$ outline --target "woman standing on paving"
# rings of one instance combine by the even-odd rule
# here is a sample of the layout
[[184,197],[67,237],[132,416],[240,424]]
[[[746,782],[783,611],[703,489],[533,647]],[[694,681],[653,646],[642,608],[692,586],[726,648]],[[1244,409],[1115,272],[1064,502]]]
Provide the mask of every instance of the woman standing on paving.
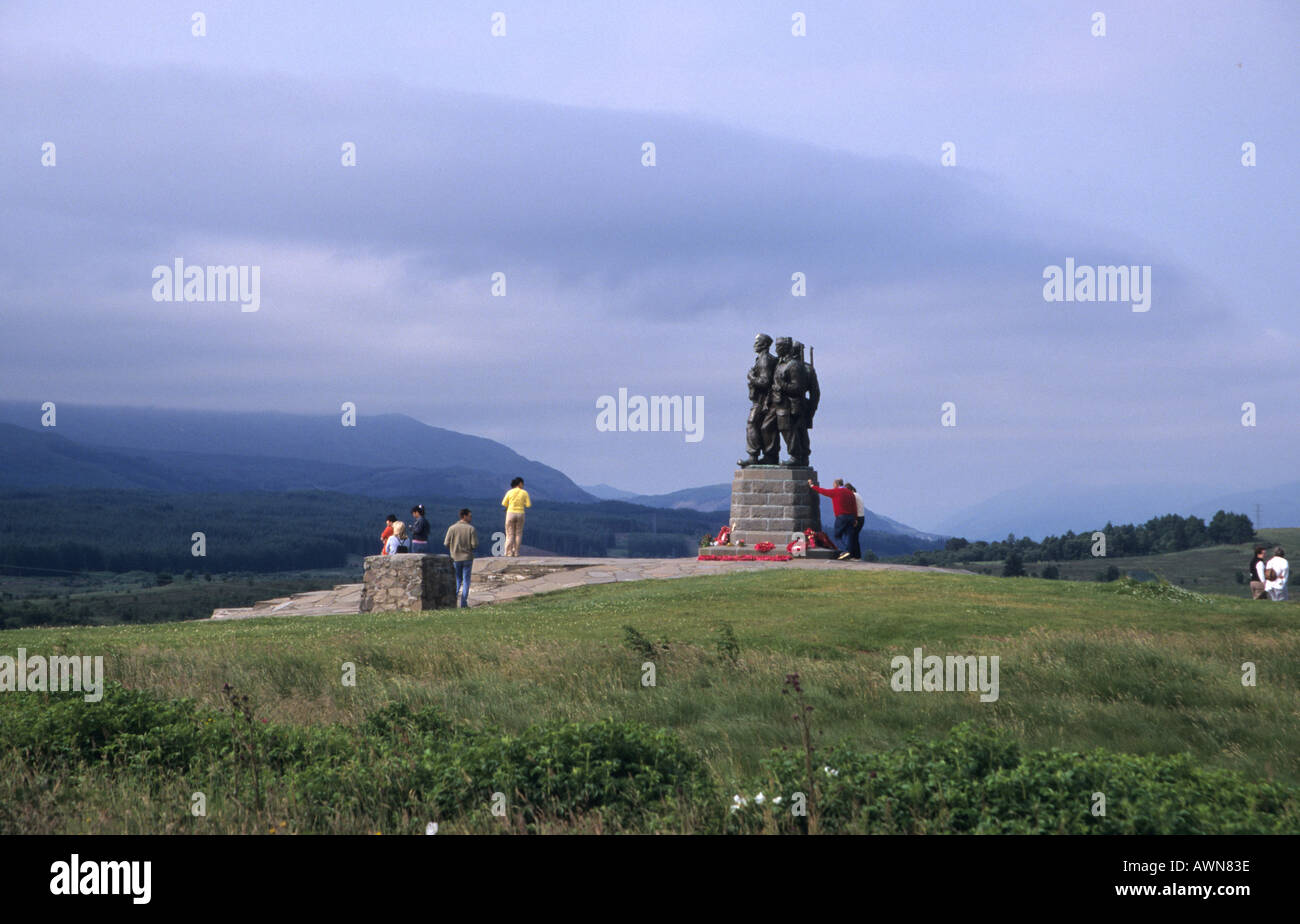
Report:
[[861,561],[862,557],[860,538],[865,522],[865,502],[852,483],[846,483],[844,487],[853,492],[856,505],[856,512],[854,520],[850,528],[849,539],[849,550],[851,559]]
[[504,555],[510,557],[518,557],[522,536],[526,508],[531,506],[530,498],[524,487],[524,480],[521,476],[511,480],[511,487],[502,500],[502,506],[506,508],[505,526],[506,542]]
[[430,525],[426,517],[423,505],[415,505],[411,511],[413,517],[410,529],[411,543],[411,551],[415,553],[426,554],[430,532]]

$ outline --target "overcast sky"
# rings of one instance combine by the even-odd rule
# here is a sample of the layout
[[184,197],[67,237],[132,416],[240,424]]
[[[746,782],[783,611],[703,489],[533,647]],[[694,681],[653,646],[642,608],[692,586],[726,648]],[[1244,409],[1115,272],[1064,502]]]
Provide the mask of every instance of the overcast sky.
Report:
[[[1205,485],[1226,492],[1295,478],[1300,437],[1297,299],[1300,3],[660,2],[196,3],[7,2],[0,6],[0,396],[11,399],[321,413],[403,412],[435,425],[498,439],[585,482],[654,493],[729,479],[744,446],[745,375],[756,330],[813,345],[824,398],[811,439],[815,467],[857,482],[872,509],[923,528],[940,528],[953,511],[1025,483]],[[705,435],[597,432],[596,400],[623,387],[633,394],[703,395]],[[184,263],[260,266],[261,306],[153,301],[153,267]],[[1121,303],[1044,301],[1043,268],[1076,263],[1151,265],[1150,311]],[[942,403],[957,405],[957,427],[940,426]],[[1258,426],[1241,426],[1244,401],[1258,405]],[[791,35],[792,12],[806,12],[807,36]],[[791,295],[791,273],[807,274],[807,296]],[[507,296],[490,295],[492,273],[506,273]],[[340,165],[343,143],[356,144],[356,167]],[[506,13],[506,36],[490,34],[495,10]],[[194,7],[206,15],[206,36],[192,35]],[[56,143],[56,167],[41,165],[43,143]],[[642,166],[642,143],[655,143],[657,166]],[[1092,35],[1095,9],[1106,13],[1105,37]],[[1257,166],[1242,166],[1243,143],[1255,144]],[[943,143],[955,144],[956,166],[940,164]]]

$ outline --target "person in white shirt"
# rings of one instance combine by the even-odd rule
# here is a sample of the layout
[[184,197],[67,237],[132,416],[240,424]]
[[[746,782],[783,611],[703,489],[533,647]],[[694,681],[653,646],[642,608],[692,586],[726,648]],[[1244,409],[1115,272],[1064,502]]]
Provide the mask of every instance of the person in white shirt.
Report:
[[865,503],[853,484],[849,483],[844,486],[852,491],[856,505],[856,516],[850,528],[849,539],[849,551],[851,559],[862,561],[862,552],[859,537],[865,523]]
[[1285,557],[1283,548],[1279,546],[1274,549],[1274,555],[1265,564],[1265,573],[1272,572],[1274,576],[1272,580],[1265,580],[1265,590],[1272,601],[1288,601],[1287,586],[1289,575],[1289,564]]
[[401,553],[407,553],[411,552],[410,543],[405,524],[401,521],[397,521],[392,524],[393,532],[386,544],[385,555],[391,555]]

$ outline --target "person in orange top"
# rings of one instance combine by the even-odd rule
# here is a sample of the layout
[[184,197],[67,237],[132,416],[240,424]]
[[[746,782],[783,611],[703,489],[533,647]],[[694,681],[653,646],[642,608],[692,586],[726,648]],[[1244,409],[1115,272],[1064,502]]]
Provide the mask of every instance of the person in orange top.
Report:
[[524,487],[524,480],[521,476],[511,480],[511,488],[502,499],[502,506],[506,508],[505,529],[506,537],[505,556],[518,557],[522,536],[526,508],[531,506],[530,498]]
[[394,515],[390,514],[387,518],[387,526],[381,534],[381,555],[387,555],[387,540],[393,535],[393,524],[398,518]]

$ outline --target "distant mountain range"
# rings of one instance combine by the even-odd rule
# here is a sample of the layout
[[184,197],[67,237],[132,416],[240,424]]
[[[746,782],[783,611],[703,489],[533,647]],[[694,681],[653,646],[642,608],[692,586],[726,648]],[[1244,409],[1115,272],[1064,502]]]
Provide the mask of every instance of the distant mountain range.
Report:
[[[601,498],[669,509],[691,509],[704,512],[718,512],[725,519],[730,510],[731,483],[719,483],[664,494],[644,495],[626,491],[604,484],[582,486],[587,492]],[[924,532],[874,512],[867,508],[863,530],[883,532],[931,541],[946,537]],[[823,523],[829,532],[834,519],[830,500],[822,498],[821,510]]]
[[36,406],[0,402],[0,486],[14,489],[65,485],[90,488],[129,488],[176,492],[319,489],[371,496],[493,497],[506,491],[513,476],[524,477],[530,492],[539,499],[583,503],[597,500],[556,469],[525,458],[498,442],[426,425],[403,415],[363,416],[355,428],[342,426],[339,418],[271,413],[240,413],[58,405],[57,427],[41,428]]
[[727,482],[695,488],[689,488],[665,494],[646,495],[622,490],[604,484],[582,487],[589,493],[602,499],[619,500],[648,506],[672,509],[692,509],[706,512],[729,511],[731,486]]
[[[662,494],[638,494],[603,485],[581,488],[560,471],[524,457],[498,442],[424,424],[403,414],[363,415],[355,427],[343,427],[338,416],[314,416],[264,412],[223,412],[58,404],[56,427],[41,428],[39,404],[0,401],[0,489],[41,489],[61,486],[180,493],[323,490],[370,497],[479,498],[503,495],[513,477],[522,476],[535,500],[576,503],[612,500],[655,508],[716,513],[723,524],[730,509],[730,483],[719,483]],[[942,539],[868,510],[865,529],[926,541]],[[823,500],[823,521],[828,528],[833,519],[828,501]]]
[[1193,506],[1191,512],[1206,519],[1219,509],[1246,514],[1254,521],[1256,514],[1255,504],[1260,505],[1260,523],[1255,523],[1256,529],[1281,528],[1292,528],[1300,525],[1300,481],[1286,484],[1262,487],[1258,489],[1221,495]]
[[1208,521],[1220,508],[1255,519],[1255,504],[1261,504],[1263,524],[1275,527],[1300,525],[1300,483],[1291,483],[1228,494],[1212,486],[1183,486],[1163,484],[1127,484],[1096,486],[1033,484],[1006,491],[955,513],[939,524],[945,534],[975,540],[1002,540],[1010,533],[1040,540],[1048,535],[1060,535],[1071,530],[1077,533],[1100,528],[1107,523],[1138,523],[1170,513],[1198,516]]
[[[1226,494],[1212,486],[1173,486],[1165,484],[1133,484],[1090,487],[1038,484],[1009,490],[953,514],[940,524],[940,532],[924,532],[869,510],[864,528],[929,540],[958,536],[972,540],[1002,540],[1010,533],[1042,540],[1046,535],[1091,531],[1107,523],[1138,523],[1170,513],[1199,516],[1208,521],[1220,509],[1255,517],[1255,504],[1260,503],[1265,526],[1282,527],[1300,525],[1300,482]],[[583,486],[585,491],[597,497],[668,509],[690,509],[727,514],[730,503],[730,483],[721,483],[664,494],[642,495],[603,484]],[[822,510],[823,524],[834,522],[830,502],[823,497]]]

